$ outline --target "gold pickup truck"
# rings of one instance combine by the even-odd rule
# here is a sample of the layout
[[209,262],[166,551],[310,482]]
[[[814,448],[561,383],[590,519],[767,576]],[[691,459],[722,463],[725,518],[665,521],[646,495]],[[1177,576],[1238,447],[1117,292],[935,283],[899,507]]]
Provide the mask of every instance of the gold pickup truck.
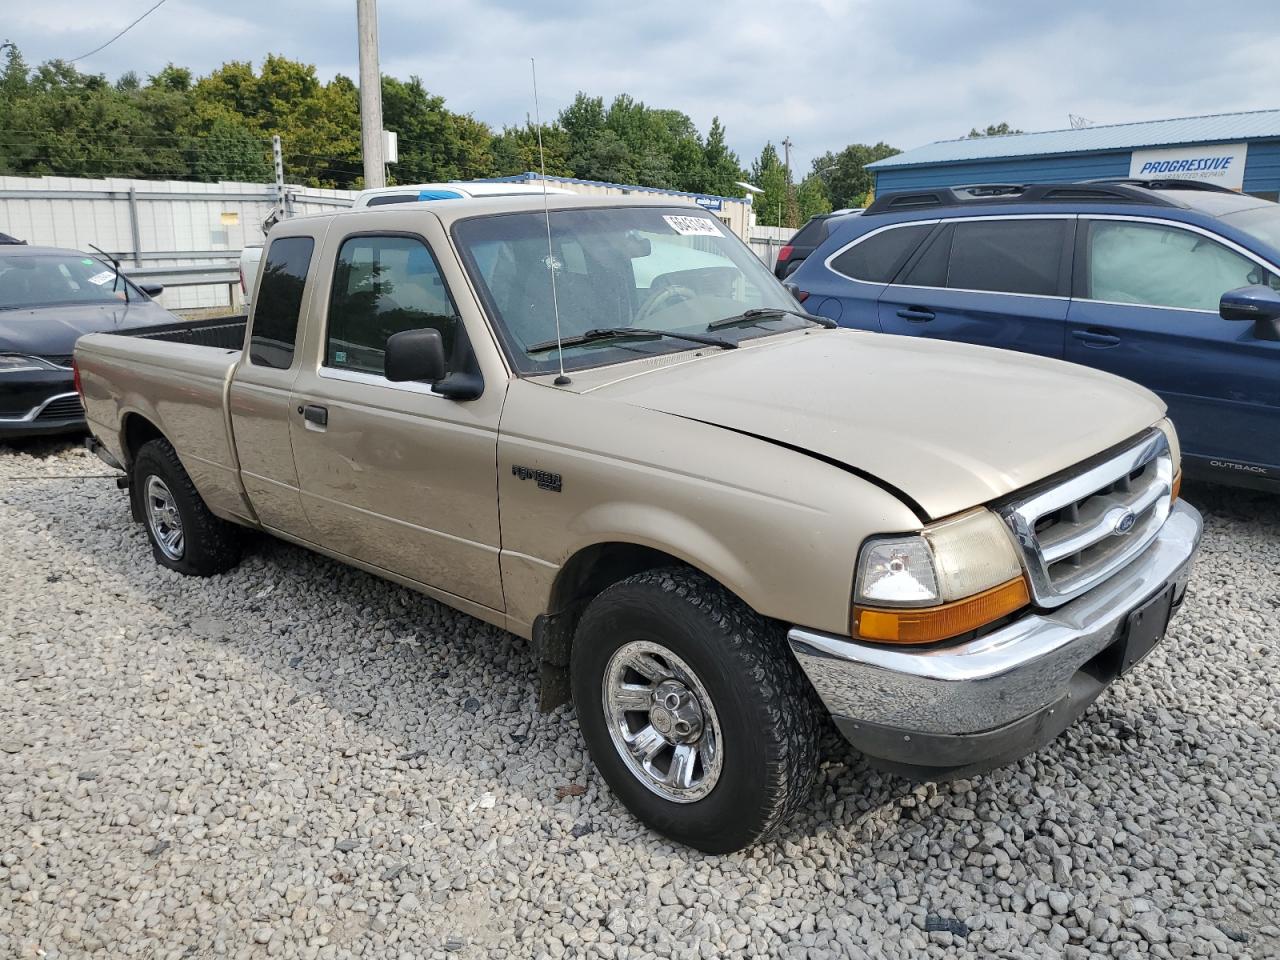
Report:
[[81,338],[74,359],[95,447],[127,473],[134,517],[144,525],[159,563],[185,574],[212,576],[236,563],[239,527],[263,530],[405,585],[533,641],[544,708],[572,699],[591,756],[612,789],[639,818],[669,836],[707,851],[733,851],[770,834],[809,798],[823,713],[874,763],[934,779],[991,767],[1034,751],[1072,723],[1103,689],[1156,645],[1182,599],[1202,527],[1198,511],[1179,500],[1179,442],[1158,398],[1141,387],[1088,369],[1010,352],[846,330],[806,313],[747,248],[707,212],[671,201],[534,196],[385,207],[283,221],[269,235],[249,319],[221,344],[207,328]]

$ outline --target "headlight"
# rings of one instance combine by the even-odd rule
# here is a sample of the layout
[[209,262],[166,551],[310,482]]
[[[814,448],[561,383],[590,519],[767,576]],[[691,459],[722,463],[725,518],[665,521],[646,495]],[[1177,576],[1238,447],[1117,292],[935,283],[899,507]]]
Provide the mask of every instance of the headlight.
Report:
[[1173,475],[1171,487],[1172,493],[1171,500],[1177,500],[1180,494],[1181,474],[1181,458],[1180,443],[1175,426],[1167,417],[1155,424],[1164,434],[1169,446],[1173,468]]
[[861,550],[855,583],[853,618],[854,634],[863,639],[903,643],[926,643],[957,636],[1027,605],[1029,596],[1017,553],[999,518],[985,508],[927,526],[918,535],[870,539]]
[[61,369],[58,366],[40,358],[18,355],[7,354],[0,356],[0,375],[33,372],[41,372]]

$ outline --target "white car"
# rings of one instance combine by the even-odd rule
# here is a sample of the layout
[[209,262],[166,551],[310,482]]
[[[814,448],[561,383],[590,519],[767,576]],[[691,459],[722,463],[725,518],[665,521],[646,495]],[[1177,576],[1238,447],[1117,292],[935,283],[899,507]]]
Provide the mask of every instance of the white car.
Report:
[[[481,182],[409,184],[363,190],[357,194],[352,207],[358,208],[401,203],[469,198],[521,196],[531,194],[541,194],[544,188],[541,182]],[[547,185],[545,189],[547,194],[558,195],[568,194],[573,191]]]

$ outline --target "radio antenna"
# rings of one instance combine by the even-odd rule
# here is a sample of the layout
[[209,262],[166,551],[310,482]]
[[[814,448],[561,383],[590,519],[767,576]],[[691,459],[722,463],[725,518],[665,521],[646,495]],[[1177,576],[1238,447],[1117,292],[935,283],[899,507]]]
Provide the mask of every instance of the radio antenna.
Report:
[[559,375],[554,379],[554,384],[559,386],[568,385],[572,381],[566,375],[564,369],[560,318],[555,278],[555,261],[552,240],[547,187],[546,173],[536,75],[536,61],[530,57],[533,85],[537,141],[539,154],[544,214],[547,236],[548,256],[546,261],[550,279],[559,367]]

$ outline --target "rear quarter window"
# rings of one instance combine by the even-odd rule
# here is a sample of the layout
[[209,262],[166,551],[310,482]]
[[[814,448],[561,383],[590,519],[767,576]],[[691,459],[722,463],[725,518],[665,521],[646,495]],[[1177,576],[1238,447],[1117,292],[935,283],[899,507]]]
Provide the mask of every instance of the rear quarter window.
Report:
[[867,282],[884,283],[890,282],[922,241],[931,233],[935,225],[930,223],[891,227],[871,235],[855,243],[831,261],[831,268],[846,277]]
[[250,347],[250,362],[256,365],[286,370],[292,363],[306,278],[314,249],[314,240],[309,237],[283,237],[272,242],[266,254],[256,298]]

